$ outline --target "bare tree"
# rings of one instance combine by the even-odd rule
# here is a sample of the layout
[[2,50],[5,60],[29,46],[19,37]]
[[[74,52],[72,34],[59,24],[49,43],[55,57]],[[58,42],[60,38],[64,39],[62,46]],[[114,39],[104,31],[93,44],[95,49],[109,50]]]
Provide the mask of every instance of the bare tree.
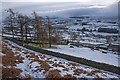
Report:
[[[28,42],[26,41],[28,41],[27,36],[28,28],[30,20],[30,18],[28,16],[24,15],[18,14],[18,18],[17,16],[18,20],[17,18],[18,25],[20,29],[21,39],[24,44],[24,41]],[[25,37],[25,38],[24,39],[24,37]]]
[[42,27],[42,17],[37,15],[37,14],[34,10],[33,14],[35,19],[34,18],[32,25],[33,23],[33,27],[34,27],[36,31],[37,39],[38,42],[40,47],[44,46],[43,45],[42,40],[42,35],[43,37],[42,32],[43,32]]
[[49,17],[47,15],[47,22],[48,34],[49,46],[50,48],[51,46],[51,32],[52,28],[51,30],[52,26],[52,25]]
[[28,30],[29,22],[31,21],[29,17],[27,16],[22,17],[25,19],[23,19],[24,23],[24,25],[25,29],[24,27],[25,31],[25,40],[27,44],[28,42]]
[[6,19],[8,27],[10,27],[10,30],[12,33],[14,39],[14,23],[15,15],[16,13],[12,11],[14,10],[10,9],[7,9],[9,10],[5,10],[9,13],[9,15]]
[[61,34],[57,29],[57,25],[53,23],[52,22],[48,16],[47,17],[47,22],[46,26],[48,30],[47,33],[48,31],[48,39],[49,47],[51,47],[51,44],[55,44],[59,43],[62,38]]
[[[53,44],[56,43],[60,42],[61,36],[60,32],[56,30],[56,25],[52,23],[52,22],[49,17],[45,18],[44,18],[40,16],[34,11],[33,14],[34,18],[33,19],[25,15],[20,14],[16,13],[14,13],[11,9],[7,11],[10,12],[10,17],[9,15],[10,20],[9,18],[10,24],[9,22],[13,36],[14,38],[14,30],[16,29],[15,34],[16,34],[20,33],[20,37],[19,38],[22,42],[24,45],[24,41],[28,42],[28,33],[31,34],[31,32],[32,32],[33,36],[32,34],[33,37],[30,39],[38,43],[40,47],[44,47],[44,46],[46,43],[50,45],[48,46],[51,47],[52,42]],[[33,31],[30,31],[29,30],[29,25],[31,25],[33,29],[31,30]],[[18,26],[15,28],[12,26],[14,26],[13,23],[15,21],[15,24]],[[14,19],[15,17],[15,20],[12,20]],[[35,39],[32,38],[34,37]]]
[[22,40],[23,44],[24,42],[23,29],[24,24],[23,20],[24,16],[20,14],[18,14],[18,24],[20,28],[20,30],[21,38],[20,39]]

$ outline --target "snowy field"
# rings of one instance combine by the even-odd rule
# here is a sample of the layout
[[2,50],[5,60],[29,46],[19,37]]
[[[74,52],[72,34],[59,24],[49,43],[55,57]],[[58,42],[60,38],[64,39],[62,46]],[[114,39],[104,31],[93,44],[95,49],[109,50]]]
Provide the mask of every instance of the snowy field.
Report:
[[[19,76],[20,77],[24,78],[30,76],[28,77],[35,78],[116,78],[117,80],[118,76],[117,78],[116,74],[108,72],[103,71],[95,68],[80,64],[70,61],[64,59],[51,56],[43,54],[42,54],[38,52],[33,51],[20,46],[10,41],[7,41],[8,43],[3,42],[4,46],[4,48],[8,48],[6,49],[12,51],[12,55],[13,54],[15,55],[12,57],[16,58],[16,61],[17,62],[15,68],[21,69],[22,71]],[[69,47],[67,46],[59,46],[59,48],[65,48],[65,49]],[[6,55],[4,55],[4,57],[9,54],[7,52]],[[6,68],[7,66],[4,66],[4,63],[3,65],[3,69],[4,67]],[[9,68],[11,67],[9,66],[7,67]],[[71,52],[70,50],[69,52]],[[6,53],[2,53],[4,54]],[[17,58],[15,57],[19,57]]]
[[73,56],[78,57],[84,58],[90,60],[102,63],[111,64],[109,65],[119,66],[118,63],[118,59],[119,59],[118,55],[112,54],[113,53],[108,53],[106,54],[101,52],[97,50],[91,50],[90,48],[82,47],[75,47],[74,45],[74,48],[70,48],[70,46],[68,45],[58,45],[58,48],[56,49],[46,49],[48,50],[61,53]]

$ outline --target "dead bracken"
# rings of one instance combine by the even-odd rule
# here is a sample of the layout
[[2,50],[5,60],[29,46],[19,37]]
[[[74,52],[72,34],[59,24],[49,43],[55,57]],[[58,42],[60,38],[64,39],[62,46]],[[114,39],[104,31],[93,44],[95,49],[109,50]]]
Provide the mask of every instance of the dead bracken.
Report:
[[[44,75],[43,78],[45,78],[47,80],[51,80],[52,78],[56,79],[60,79],[64,78],[72,80],[76,80],[77,77],[81,76],[81,74],[84,74],[87,75],[83,77],[91,76],[96,78],[100,78],[100,77],[97,73],[104,74],[108,75],[108,74],[96,69],[89,68],[90,67],[85,67],[81,68],[82,66],[80,64],[69,61],[68,62],[64,62],[64,61],[57,58],[45,56],[46,55],[40,54],[36,55],[36,53],[28,50],[22,49],[20,47],[9,44],[8,43],[3,41],[2,49],[3,47],[2,53],[6,55],[2,56],[2,66],[3,72],[2,70],[3,78],[28,78],[30,80],[32,78],[39,78],[39,74]],[[87,71],[88,68],[91,69],[91,71]],[[21,67],[22,66],[24,67]]]

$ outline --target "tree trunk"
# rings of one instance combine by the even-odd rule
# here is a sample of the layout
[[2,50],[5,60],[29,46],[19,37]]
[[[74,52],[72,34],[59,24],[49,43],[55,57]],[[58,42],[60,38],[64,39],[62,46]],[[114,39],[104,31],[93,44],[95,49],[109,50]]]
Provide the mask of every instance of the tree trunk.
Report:
[[27,34],[27,26],[25,26],[25,35],[26,33],[25,37],[26,43],[28,43]]
[[51,29],[49,24],[49,46],[51,49]]

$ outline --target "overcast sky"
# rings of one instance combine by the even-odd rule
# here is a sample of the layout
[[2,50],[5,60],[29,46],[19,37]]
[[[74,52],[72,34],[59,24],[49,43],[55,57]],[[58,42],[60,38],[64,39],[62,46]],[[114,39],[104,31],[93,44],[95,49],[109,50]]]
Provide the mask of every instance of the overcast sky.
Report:
[[3,2],[103,2],[112,3],[116,1],[119,1],[117,0],[0,0]]
[[[2,0],[2,7],[1,12],[3,9],[3,11],[7,9],[11,8],[16,11],[20,11],[18,12],[30,15],[33,11],[35,11],[41,15],[57,15],[55,14],[60,15],[64,14],[68,15],[69,14],[76,15],[77,12],[77,14],[81,14],[81,13],[78,12],[82,12],[82,14],[84,14],[89,13],[94,10],[91,9],[102,8],[100,9],[104,8],[103,9],[110,6],[111,5],[118,2],[118,0]],[[83,10],[86,9],[88,10]],[[91,11],[89,12],[87,11]],[[81,11],[82,10],[84,11]]]
[[[9,7],[20,7],[20,6],[30,5],[31,4],[32,5],[33,4],[33,5],[37,3],[33,3],[33,2],[78,2],[82,4],[86,4],[86,5],[94,5],[94,6],[103,5],[103,6],[108,6],[114,3],[119,1],[119,0],[2,0],[2,2],[14,2],[15,4],[9,4],[2,8],[9,8]],[[23,4],[23,5],[22,4],[21,5],[19,5],[20,3],[17,4],[17,3],[15,3],[15,2],[26,2],[26,4]],[[32,2],[32,3],[28,3],[28,2]],[[4,5],[4,3],[3,4]],[[28,4],[27,3],[28,3]]]

